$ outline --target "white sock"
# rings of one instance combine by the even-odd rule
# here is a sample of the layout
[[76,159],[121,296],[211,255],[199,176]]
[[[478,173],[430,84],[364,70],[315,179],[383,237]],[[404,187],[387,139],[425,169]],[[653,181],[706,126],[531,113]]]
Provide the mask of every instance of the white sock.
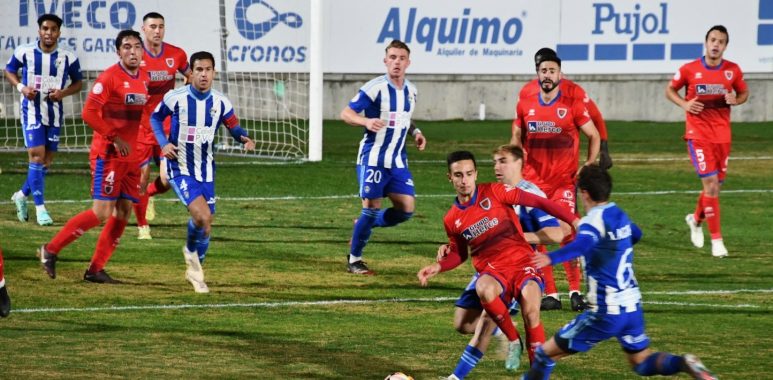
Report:
[[13,194],[12,198],[15,199],[25,199],[26,201],[26,197],[21,190],[19,190]]
[[36,205],[36,212],[41,213],[39,212],[47,211],[45,205]]
[[712,239],[712,243],[713,245],[716,244],[723,244],[723,239],[721,238],[719,239]]
[[349,263],[351,264],[360,261],[362,261],[362,259],[361,257],[357,257],[355,256],[349,255]]
[[546,296],[554,298],[558,300],[559,298],[559,294],[557,293],[549,293],[551,294],[547,294]]
[[0,288],[3,288],[5,285],[5,280],[4,277],[1,281],[0,279]]

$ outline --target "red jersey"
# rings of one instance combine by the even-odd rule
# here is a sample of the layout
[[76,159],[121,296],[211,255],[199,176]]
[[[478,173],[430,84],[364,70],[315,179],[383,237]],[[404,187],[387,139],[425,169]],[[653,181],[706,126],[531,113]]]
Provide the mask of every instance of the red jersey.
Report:
[[[607,141],[608,135],[604,119],[597,105],[588,95],[580,85],[566,78],[562,78],[559,83],[559,88],[562,94],[566,94],[574,98],[582,99],[589,113],[590,117],[598,131],[602,141]],[[534,79],[523,86],[519,93],[519,99],[529,98],[540,93],[540,87],[538,79]]]
[[686,128],[684,139],[689,140],[703,140],[715,143],[731,143],[730,116],[730,106],[725,102],[724,95],[734,90],[738,93],[747,91],[747,86],[743,78],[743,73],[738,65],[730,61],[724,60],[716,67],[709,67],[705,61],[705,56],[679,67],[669,85],[677,91],[686,86],[685,100],[691,100],[697,97],[700,102],[704,104],[703,109],[698,115],[686,111]]
[[[136,76],[131,75],[119,64],[115,64],[107,69],[98,76],[87,98],[83,114],[84,121],[94,130],[91,148],[91,155],[98,155],[108,159],[115,159],[119,161],[135,161],[137,154],[136,144],[141,116],[148,97],[148,73],[140,68]],[[112,141],[116,135],[131,145],[131,154],[125,157],[118,156]]]
[[516,118],[514,122],[518,128],[522,128],[522,136],[525,136],[524,148],[526,152],[523,174],[525,179],[535,183],[544,191],[548,188],[573,183],[579,160],[579,127],[589,122],[590,118],[582,98],[576,98],[559,90],[557,97],[548,104],[543,103],[540,93],[519,99],[516,109]]
[[[142,62],[141,67],[149,72],[150,80],[148,87],[149,98],[142,115],[141,129],[138,142],[149,145],[158,145],[153,133],[149,118],[166,93],[174,88],[175,84],[175,75],[177,71],[183,74],[189,69],[187,54],[181,49],[171,44],[163,43],[161,51],[157,56],[153,56],[152,53],[145,49]],[[170,119],[166,119],[164,123],[164,130],[168,134],[170,127]]]
[[569,223],[573,221],[575,216],[554,203],[537,195],[531,194],[516,187],[497,183],[478,184],[475,192],[469,202],[465,204],[455,203],[444,217],[445,228],[450,244],[450,254],[440,261],[442,271],[451,270],[466,260],[469,248],[476,271],[481,272],[488,270],[506,271],[506,268],[531,266],[531,258],[535,252],[525,239],[518,218],[513,209],[512,205],[521,205],[539,208]]

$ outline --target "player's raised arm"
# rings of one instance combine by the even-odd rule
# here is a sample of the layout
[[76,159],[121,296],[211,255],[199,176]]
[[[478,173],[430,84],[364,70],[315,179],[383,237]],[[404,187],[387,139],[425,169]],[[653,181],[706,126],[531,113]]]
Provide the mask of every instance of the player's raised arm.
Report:
[[579,220],[575,215],[546,198],[541,197],[527,192],[513,186],[508,186],[499,184],[496,193],[504,203],[512,205],[518,205],[538,208],[563,221],[576,227]]

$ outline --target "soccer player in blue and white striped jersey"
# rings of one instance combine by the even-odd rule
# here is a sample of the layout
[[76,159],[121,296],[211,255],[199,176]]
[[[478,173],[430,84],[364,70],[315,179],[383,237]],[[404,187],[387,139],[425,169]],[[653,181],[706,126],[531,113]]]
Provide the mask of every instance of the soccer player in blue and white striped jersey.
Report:
[[589,308],[558,331],[554,337],[538,348],[530,370],[522,379],[535,380],[548,379],[558,359],[581,352],[586,352],[602,341],[616,337],[633,369],[639,376],[670,375],[685,371],[696,379],[710,380],[717,378],[693,355],[678,356],[665,352],[653,352],[649,347],[650,340],[646,333],[640,292],[633,268],[633,245],[640,240],[642,233],[621,208],[609,200],[613,183],[608,172],[594,164],[585,166],[580,171],[577,185],[587,214],[580,222],[576,239],[568,245],[546,255],[537,255],[533,262],[537,268],[584,256],[587,279]]
[[[254,150],[255,144],[241,127],[230,100],[222,93],[211,88],[215,77],[214,58],[210,52],[197,52],[190,56],[190,65],[192,69],[191,84],[168,92],[151,116],[150,121],[155,135],[165,157],[170,183],[180,199],[187,207],[191,216],[188,225],[187,240],[183,250],[187,268],[185,276],[199,294],[208,292],[201,265],[207,253],[212,220],[215,212],[215,200],[214,181],[215,177],[214,148],[214,141],[219,125],[224,124],[236,142],[243,143],[246,150]],[[171,129],[168,138],[163,132],[163,120],[171,115]]]
[[[28,221],[27,196],[32,193],[36,209],[37,222],[41,225],[49,225],[54,224],[44,204],[44,177],[53,160],[54,152],[58,151],[59,133],[64,120],[62,101],[64,97],[79,92],[82,86],[82,75],[79,61],[73,52],[59,46],[58,42],[61,32],[62,19],[52,14],[44,14],[38,18],[39,38],[34,42],[17,47],[7,64],[4,73],[6,78],[21,94],[21,125],[29,157],[28,176],[21,189],[12,195],[17,209],[17,216],[21,222]],[[22,70],[21,77],[17,74]]]
[[[354,226],[348,260],[348,272],[369,275],[373,273],[362,260],[362,253],[374,227],[391,227],[410,219],[415,209],[415,193],[413,179],[408,167],[405,143],[410,134],[419,150],[423,150],[427,141],[421,132],[411,121],[417,99],[417,89],[404,75],[410,63],[410,50],[406,44],[394,39],[386,48],[385,64],[387,73],[368,82],[362,87],[341,113],[342,120],[351,125],[365,127],[364,136],[360,143],[357,161],[357,174],[359,185],[359,194],[362,200],[362,211]],[[381,209],[382,200],[388,196],[393,206],[387,209]]]

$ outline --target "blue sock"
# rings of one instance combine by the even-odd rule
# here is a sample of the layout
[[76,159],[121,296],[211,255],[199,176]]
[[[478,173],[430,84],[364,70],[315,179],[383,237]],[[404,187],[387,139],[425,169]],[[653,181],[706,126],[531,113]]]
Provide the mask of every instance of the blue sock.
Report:
[[377,217],[375,227],[391,227],[406,221],[412,217],[413,213],[409,213],[398,210],[393,207],[391,208],[385,209],[379,212]]
[[484,354],[479,350],[471,345],[467,345],[457,364],[456,368],[454,369],[453,374],[461,380],[465,378],[477,364],[480,361]]
[[26,197],[27,195],[28,197],[31,192],[31,190],[28,182],[26,178],[25,177],[25,181],[22,186],[21,189],[22,194]]
[[44,203],[43,191],[44,187],[44,165],[37,163],[29,163],[28,170],[27,183],[32,193],[34,202],[36,206],[45,204]]
[[556,362],[544,353],[542,347],[538,347],[535,351],[534,360],[530,369],[522,378],[525,380],[545,380],[549,379]]
[[197,248],[197,243],[199,239],[200,234],[203,233],[203,228],[200,228],[195,225],[192,219],[189,219],[187,232],[186,247],[189,252],[196,252]]
[[642,362],[635,367],[634,370],[638,375],[643,376],[663,375],[665,376],[674,374],[680,372],[684,364],[684,358],[681,356],[677,356],[670,353],[662,352],[654,352]]
[[360,216],[354,226],[352,237],[352,242],[350,250],[350,255],[357,257],[362,256],[362,251],[367,243],[377,219],[379,211],[379,209],[373,208],[363,208]]
[[209,248],[210,238],[209,236],[204,236],[204,230],[202,227],[201,233],[197,242],[196,246],[199,259],[200,263],[203,264],[205,259],[208,248]]

